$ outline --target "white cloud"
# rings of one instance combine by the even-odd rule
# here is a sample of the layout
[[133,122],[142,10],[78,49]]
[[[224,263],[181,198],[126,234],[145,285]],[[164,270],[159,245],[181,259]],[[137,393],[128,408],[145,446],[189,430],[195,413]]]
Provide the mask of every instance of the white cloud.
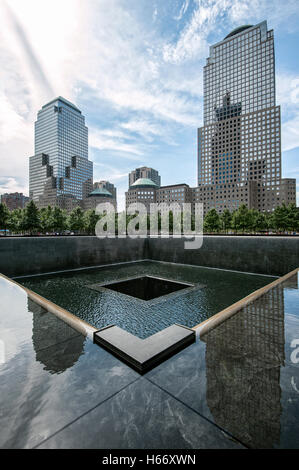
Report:
[[285,151],[291,150],[295,148],[299,147],[299,112],[298,114],[295,118],[282,123],[282,150]]
[[278,103],[286,105],[290,108],[295,106],[297,109],[299,102],[299,76],[295,76],[290,73],[285,73],[283,74],[278,74],[276,78],[277,98]]
[[[208,38],[209,34],[222,29],[224,25],[233,28],[242,24],[251,22],[255,24],[266,19],[268,19],[270,25],[274,27],[283,24],[286,29],[290,30],[294,29],[293,21],[297,27],[296,17],[299,13],[299,4],[298,0],[285,0],[283,9],[281,6],[281,0],[243,0],[193,0],[197,6],[194,10],[190,20],[181,32],[176,42],[170,42],[163,47],[163,56],[165,61],[171,63],[178,64],[207,56],[209,43]],[[181,19],[189,6],[184,3],[178,16],[177,19]]]
[[[151,36],[143,25],[139,25],[128,10],[124,10],[120,0],[90,0],[83,5],[79,0],[58,0],[39,2],[32,0],[12,0],[1,4],[1,60],[0,64],[4,79],[0,85],[0,103],[1,107],[0,128],[1,157],[0,168],[2,175],[14,174],[23,180],[28,181],[28,157],[33,154],[34,123],[38,109],[54,95],[62,95],[76,103],[81,95],[87,103],[99,103],[124,113],[134,113],[136,117],[128,119],[121,116],[113,122],[114,128],[104,129],[90,127],[89,139],[91,149],[116,152],[119,157],[139,161],[145,151],[145,143],[150,144],[156,136],[163,137],[163,130],[167,128],[166,141],[171,142],[171,131],[167,126],[168,121],[189,126],[197,126],[199,107],[194,107],[189,99],[180,95],[184,83],[178,76],[169,83],[169,87],[162,86],[168,75],[167,71],[161,69],[162,62]],[[146,128],[145,122],[151,122],[150,126]],[[130,124],[136,122],[135,130]]]
[[128,180],[128,174],[130,170],[128,167],[126,172],[119,172],[119,169],[105,163],[95,163],[95,167],[99,167],[101,175],[101,179],[106,179],[112,182],[118,181],[124,179]]
[[185,0],[182,4],[181,8],[178,15],[174,17],[175,20],[180,21],[185,14],[188,9],[190,0]]
[[231,0],[226,2],[226,6],[229,19],[235,26],[239,26],[241,24],[248,24],[250,23],[255,24],[266,19],[271,26],[274,27],[284,28],[285,30],[290,31],[293,29],[293,20],[296,25],[299,11],[299,4],[297,0],[284,0],[282,8],[281,0]]
[[[34,123],[37,111],[46,101],[52,98],[54,93],[61,94],[66,94],[72,98],[71,76],[66,80],[67,73],[66,46],[61,37],[64,27],[68,28],[70,19],[77,13],[76,0],[42,2],[10,0],[9,2],[2,0],[0,4],[0,63],[1,71],[0,94],[0,105],[1,109],[0,118],[0,176],[14,175],[11,190],[24,190],[28,195],[28,157],[34,153]],[[60,14],[56,15],[58,6]]]
[[152,141],[154,135],[155,136],[160,136],[164,135],[163,128],[157,124],[144,120],[138,119],[140,120],[131,120],[120,124],[122,128],[126,129],[134,133],[141,135],[144,139]]
[[0,90],[0,109],[6,111],[0,113],[0,143],[6,143],[17,136],[21,139],[26,139],[28,136],[29,126],[25,119],[22,115],[20,111],[13,107],[7,96]]
[[252,10],[256,12],[259,8],[259,2],[256,0],[249,0],[251,1],[245,0],[241,1],[233,2],[233,3],[230,8],[230,14],[231,20],[235,23],[239,23],[244,21],[244,19],[248,18],[251,16]]
[[299,76],[295,76],[289,73],[278,74],[276,81],[277,89],[277,103],[281,105],[282,123],[282,150],[285,151],[291,150],[299,146]]
[[175,63],[173,64],[179,63],[196,58],[202,58],[207,54],[208,48],[208,44],[206,38],[208,24],[211,20],[213,16],[214,6],[211,8],[206,8],[203,6],[194,11],[191,21],[186,25],[179,37],[178,41],[174,44],[170,43],[165,45],[163,49],[163,57],[166,62]]
[[[210,40],[209,35],[219,29],[219,24],[225,24],[229,29],[256,16],[260,20],[268,16],[268,9],[264,0],[207,0],[181,1],[174,30],[158,30],[158,24],[168,26],[169,20],[174,24],[170,1],[168,10],[153,4],[153,20],[140,16],[122,0],[44,0],[40,2],[33,0],[0,0],[0,63],[2,78],[0,85],[0,143],[1,147],[0,174],[14,176],[21,186],[27,182],[28,155],[33,154],[34,123],[38,109],[55,95],[61,95],[85,108],[83,114],[88,115],[90,108],[97,109],[97,122],[105,122],[105,127],[95,123],[94,116],[90,118],[90,145],[93,156],[98,151],[116,153],[125,163],[128,159],[139,161],[153,149],[158,140],[175,145],[179,129],[190,128],[195,130],[201,124],[202,110],[202,71]],[[299,144],[296,132],[298,100],[298,77],[293,77],[291,81],[285,77],[278,88],[286,119],[283,129],[286,148]],[[283,13],[276,0],[269,14],[274,27],[279,20],[279,13],[285,19],[298,10],[298,2],[286,0]],[[119,175],[124,174],[123,167],[118,170]],[[162,16],[162,11],[168,11],[167,16]],[[287,98],[293,102],[291,107],[287,102]]]
[[21,181],[13,177],[0,177],[0,194],[7,193],[20,192],[27,193],[27,185],[22,183]]
[[110,150],[118,152],[120,156],[134,160],[140,160],[139,156],[143,155],[143,151],[137,145],[129,143],[125,143],[122,138],[119,137],[124,135],[118,132],[111,131],[110,136],[108,131],[103,131],[94,129],[90,129],[89,136],[89,143],[90,147],[100,150]]

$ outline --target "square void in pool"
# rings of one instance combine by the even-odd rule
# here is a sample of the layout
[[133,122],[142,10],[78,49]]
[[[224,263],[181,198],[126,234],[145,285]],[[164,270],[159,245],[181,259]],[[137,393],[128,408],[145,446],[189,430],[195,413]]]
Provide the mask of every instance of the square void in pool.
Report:
[[148,301],[189,288],[194,287],[194,284],[180,282],[151,276],[142,276],[109,283],[101,284],[100,288],[108,289],[146,301]]

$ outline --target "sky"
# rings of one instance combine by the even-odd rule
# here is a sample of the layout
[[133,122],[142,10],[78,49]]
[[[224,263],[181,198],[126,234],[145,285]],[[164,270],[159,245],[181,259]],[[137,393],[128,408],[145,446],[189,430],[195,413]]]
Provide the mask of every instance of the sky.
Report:
[[282,177],[297,178],[297,200],[299,200],[299,68],[298,55],[299,33],[299,0],[46,0],[0,0],[0,193],[19,191],[28,195],[28,179],[29,157],[34,154],[34,124],[38,110],[47,102],[60,95],[77,105],[85,117],[89,132],[89,159],[94,162],[94,181],[106,179],[117,185],[119,209],[124,209],[124,194],[128,187],[128,172],[145,164],[158,170],[162,179],[162,185],[184,183],[196,187],[197,157],[197,128],[203,126],[203,67],[209,54],[209,46],[221,40],[235,27],[245,24],[256,24],[267,19],[269,29],[274,28],[276,67],[276,102],[282,109]]

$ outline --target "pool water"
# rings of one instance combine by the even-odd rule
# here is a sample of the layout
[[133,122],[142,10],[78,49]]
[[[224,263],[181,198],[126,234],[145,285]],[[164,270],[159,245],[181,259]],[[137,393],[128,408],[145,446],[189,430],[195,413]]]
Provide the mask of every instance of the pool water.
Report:
[[147,301],[162,297],[194,285],[180,282],[181,283],[160,278],[149,276],[143,276],[139,277],[136,277],[121,281],[106,283],[103,285],[96,284],[91,288],[100,289],[104,288],[113,290],[117,292]]
[[[93,326],[99,329],[108,325],[114,324],[143,339],[175,323],[189,327],[193,327],[254,291],[273,281],[274,277],[243,273],[185,265],[147,261],[59,273],[55,274],[22,278],[16,279],[19,283],[59,305]],[[131,295],[127,295],[110,289],[94,289],[93,286],[120,280],[124,281],[128,278],[135,278],[143,276],[154,276],[171,281],[176,281],[194,285],[194,287],[180,290],[169,295],[159,296],[153,301],[147,302]]]

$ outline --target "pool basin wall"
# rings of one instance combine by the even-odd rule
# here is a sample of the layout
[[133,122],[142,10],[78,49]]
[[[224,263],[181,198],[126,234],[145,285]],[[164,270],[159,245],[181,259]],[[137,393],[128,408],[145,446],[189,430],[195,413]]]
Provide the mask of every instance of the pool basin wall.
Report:
[[18,276],[45,273],[62,270],[74,269],[89,266],[93,266],[127,262],[149,259],[153,260],[213,267],[238,271],[281,276],[293,270],[298,266],[299,254],[299,237],[219,236],[204,236],[202,248],[193,250],[185,249],[184,239],[169,239],[165,238],[151,239],[116,239],[100,239],[89,236],[83,237],[70,236],[66,237],[24,237],[0,238],[0,272],[8,276]]

